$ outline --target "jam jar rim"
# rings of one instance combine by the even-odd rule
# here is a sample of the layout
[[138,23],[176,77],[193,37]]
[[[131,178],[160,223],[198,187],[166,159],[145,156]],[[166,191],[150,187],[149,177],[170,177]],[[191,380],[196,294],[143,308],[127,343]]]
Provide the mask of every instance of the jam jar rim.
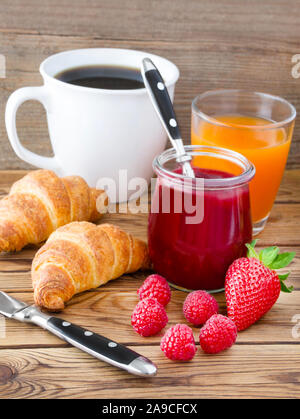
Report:
[[[200,145],[186,145],[184,146],[186,153],[192,157],[204,155],[219,158],[223,156],[223,158],[236,164],[244,170],[241,174],[226,178],[210,179],[204,179],[204,185],[205,189],[221,189],[237,187],[247,183],[254,177],[256,170],[254,165],[243,155],[235,151],[221,147]],[[157,176],[164,178],[172,183],[176,183],[182,185],[183,182],[190,178],[165,168],[163,165],[171,160],[176,160],[176,152],[174,148],[168,148],[153,159],[153,169]],[[203,183],[191,182],[187,184],[190,185],[192,189],[203,189]]]

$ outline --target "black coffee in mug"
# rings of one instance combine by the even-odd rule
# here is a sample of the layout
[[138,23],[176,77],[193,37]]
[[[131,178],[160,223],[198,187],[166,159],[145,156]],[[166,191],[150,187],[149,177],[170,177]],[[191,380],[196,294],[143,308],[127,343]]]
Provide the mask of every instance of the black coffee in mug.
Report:
[[141,73],[138,69],[129,67],[100,65],[93,65],[89,66],[86,66],[71,68],[59,73],[55,75],[55,78],[61,81],[75,85],[93,88],[115,90],[123,90],[140,89],[145,87],[143,81]]

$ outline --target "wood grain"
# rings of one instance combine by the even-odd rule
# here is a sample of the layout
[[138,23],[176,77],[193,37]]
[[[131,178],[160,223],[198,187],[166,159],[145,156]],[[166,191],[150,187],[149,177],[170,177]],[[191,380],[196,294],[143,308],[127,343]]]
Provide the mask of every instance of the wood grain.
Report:
[[147,379],[135,377],[107,365],[74,348],[65,348],[21,349],[14,351],[2,349],[0,363],[0,398],[112,398],[129,398],[133,396],[139,398],[214,398],[218,397],[227,398],[265,398],[277,396],[281,398],[300,398],[300,368],[299,345],[236,345],[229,350],[214,356],[206,355],[199,350],[193,360],[188,363],[175,363],[165,358],[158,345],[151,347],[133,347],[133,349],[150,358],[159,366],[157,377]]
[[[0,109],[4,109],[9,94],[17,88],[28,85],[38,85],[42,83],[38,70],[40,62],[49,55],[63,50],[90,47],[115,47],[139,49],[163,55],[176,63],[182,72],[175,94],[176,109],[185,140],[189,143],[190,129],[190,105],[193,98],[199,93],[209,89],[230,87],[267,92],[283,96],[294,104],[299,111],[300,103],[300,82],[291,75],[292,66],[291,57],[299,51],[300,43],[298,34],[299,2],[278,0],[241,2],[237,0],[199,1],[161,0],[91,0],[88,7],[83,0],[46,1],[27,0],[26,5],[20,0],[3,0],[1,4],[0,23],[0,53],[6,55],[7,77],[0,80]],[[22,106],[17,119],[20,136],[25,145],[35,152],[51,155],[44,110],[40,104],[29,103]],[[8,142],[4,124],[4,111],[0,113],[0,169],[27,168],[30,167],[15,156]],[[300,125],[297,120],[288,167],[300,168]]]
[[[41,4],[34,0],[27,0],[25,5],[22,0],[1,0],[1,7],[0,25],[3,32],[22,32],[31,34],[46,35],[83,36],[98,37],[102,39],[161,40],[179,41],[184,38],[187,42],[198,42],[197,35],[230,36],[245,39],[250,37],[259,39],[265,35],[271,36],[275,41],[282,40],[292,41],[292,34],[296,34],[298,29],[298,1],[290,2],[287,12],[287,2],[283,0],[266,0],[262,3],[256,0],[242,3],[238,0],[202,0],[200,5],[198,0],[187,0],[183,6],[181,0],[164,1],[156,0],[141,1],[137,0],[112,0],[108,2],[103,0],[89,0],[88,5],[82,0],[75,0],[71,3],[67,0],[44,0]],[[284,19],[285,14],[290,19]],[[278,26],[281,22],[280,31]]]
[[[101,334],[111,339],[118,337],[119,342],[127,345],[142,346],[155,346],[159,344],[165,330],[152,337],[144,338],[135,333],[130,323],[131,314],[138,301],[136,291],[141,283],[134,281],[129,287],[119,282],[119,289],[111,289],[110,285],[93,292],[87,292],[75,297],[60,316],[64,319]],[[300,296],[300,291],[295,291],[290,295],[282,294],[273,309],[268,313],[254,326],[238,335],[237,344],[252,343],[250,344],[291,343],[297,342],[292,335],[292,330],[295,325],[292,320],[294,315],[300,314],[299,306]],[[0,348],[53,347],[64,347],[68,345],[61,340],[33,325],[20,323],[13,320],[0,321]],[[186,322],[182,313],[182,307],[186,294],[179,291],[172,290],[172,299],[167,308],[167,312],[169,320],[167,327]],[[26,292],[10,293],[12,296],[28,303],[33,304],[32,292]],[[224,292],[216,295],[221,314],[226,315],[226,306]],[[197,340],[199,335],[199,328],[193,327],[194,333]],[[126,282],[126,278],[121,281]],[[268,331],[266,335],[266,326]]]

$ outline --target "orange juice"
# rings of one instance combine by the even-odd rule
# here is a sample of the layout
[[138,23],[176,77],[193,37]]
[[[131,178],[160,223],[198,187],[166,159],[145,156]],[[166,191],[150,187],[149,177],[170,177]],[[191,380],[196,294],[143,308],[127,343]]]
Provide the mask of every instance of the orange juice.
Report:
[[[250,183],[251,211],[254,223],[267,217],[270,212],[279,187],[286,163],[290,146],[292,129],[291,128],[289,136],[283,127],[272,127],[272,121],[257,117],[237,115],[222,115],[211,118],[211,122],[202,119],[193,124],[192,133],[192,145],[201,145],[216,146],[234,150],[242,154],[256,166],[256,174],[254,178]],[[200,165],[197,156],[193,162],[196,165]]]

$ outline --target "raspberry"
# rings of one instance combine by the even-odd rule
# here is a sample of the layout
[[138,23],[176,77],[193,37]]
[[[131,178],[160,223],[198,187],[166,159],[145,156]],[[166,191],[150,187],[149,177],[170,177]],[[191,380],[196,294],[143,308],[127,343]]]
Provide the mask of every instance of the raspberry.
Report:
[[220,314],[215,314],[207,321],[200,331],[200,345],[204,352],[214,354],[229,348],[235,343],[237,335],[237,328],[235,324],[232,320],[227,317]]
[[149,297],[139,302],[136,306],[132,314],[131,319],[131,323],[135,331],[144,337],[151,336],[157,333],[165,327],[168,321],[168,317],[163,306],[154,298]]
[[162,337],[160,347],[167,357],[172,360],[186,361],[191,360],[194,356],[197,350],[194,338],[192,329],[188,326],[183,324],[176,324],[176,325],[168,329],[164,336]]
[[157,274],[154,274],[147,277],[143,284],[138,290],[137,292],[141,301],[145,298],[150,297],[156,298],[158,302],[165,306],[167,305],[170,300],[171,296],[171,291],[169,285],[166,280],[166,279],[161,276]]
[[187,321],[188,321],[197,326],[203,324],[214,314],[218,313],[218,304],[214,297],[209,294],[205,291],[198,290],[190,293],[186,298],[183,307],[183,313]]

